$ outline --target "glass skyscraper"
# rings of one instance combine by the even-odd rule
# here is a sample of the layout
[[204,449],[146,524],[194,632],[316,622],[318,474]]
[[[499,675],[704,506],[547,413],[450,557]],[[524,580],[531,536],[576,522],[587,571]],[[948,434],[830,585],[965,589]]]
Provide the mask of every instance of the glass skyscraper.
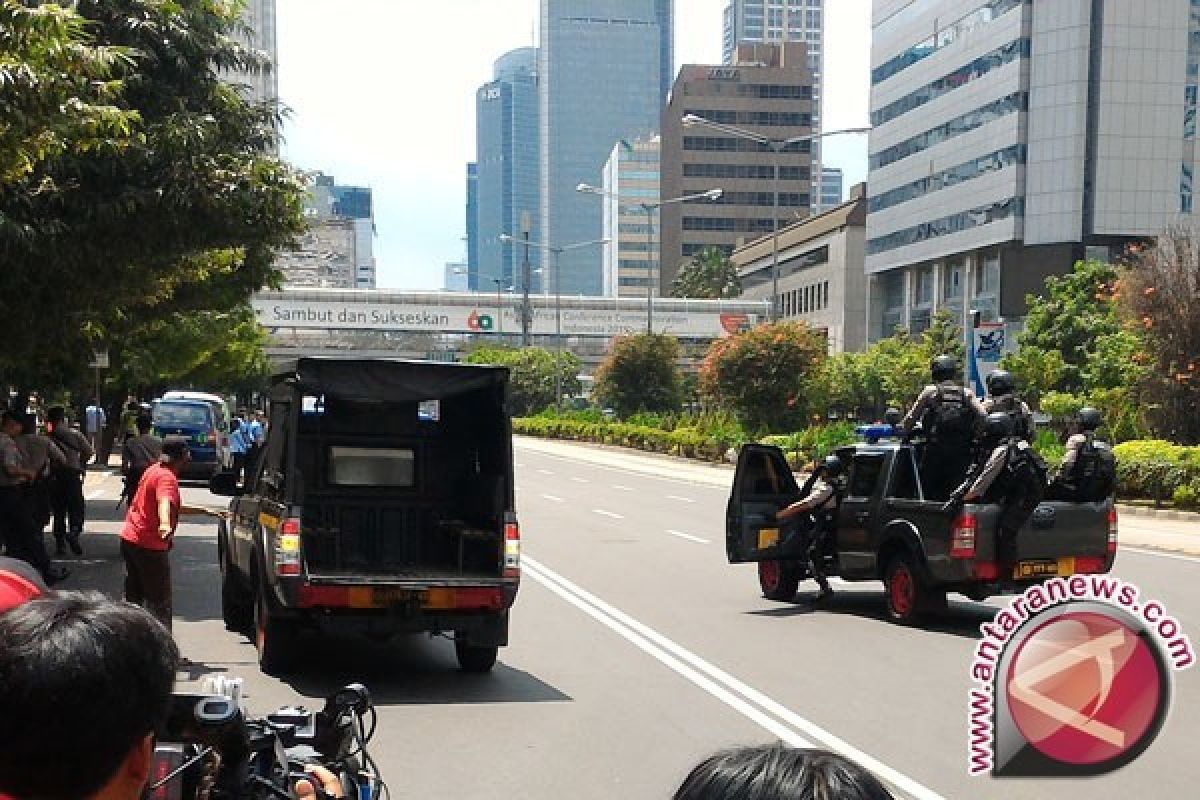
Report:
[[[492,290],[495,280],[522,289],[524,247],[501,241],[501,235],[522,238],[522,216],[529,215],[531,240],[540,241],[537,60],[537,49],[532,47],[518,49],[504,55],[495,64],[493,80],[479,88],[476,97],[478,186],[477,191],[477,220],[478,258],[470,274],[471,289]],[[539,286],[538,274],[533,272],[540,262],[540,250],[530,248],[531,290]]]
[[[660,115],[673,79],[673,0],[542,0],[539,62],[541,177],[541,226],[544,241],[560,246],[602,238],[603,199],[576,192],[578,183],[601,185],[605,165],[617,141],[649,137],[658,131]],[[584,248],[561,255],[561,287],[554,287],[566,294],[600,295],[603,290],[602,256],[599,248]]]
[[[466,182],[467,186],[467,197],[465,214],[467,235],[466,240],[468,256],[468,276],[478,276],[478,268],[479,234],[478,229],[478,171],[477,164],[473,162],[467,164]],[[479,288],[472,281],[469,288],[474,289]]]

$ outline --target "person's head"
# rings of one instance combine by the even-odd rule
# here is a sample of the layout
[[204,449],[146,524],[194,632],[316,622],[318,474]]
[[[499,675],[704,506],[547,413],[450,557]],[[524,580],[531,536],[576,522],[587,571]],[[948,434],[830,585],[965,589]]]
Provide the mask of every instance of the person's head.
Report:
[[934,382],[941,382],[955,379],[959,373],[957,360],[953,357],[948,355],[940,355],[932,360],[931,367],[931,377]]
[[1015,390],[1015,380],[1012,374],[1005,370],[996,370],[988,375],[986,382],[989,396],[1000,397],[1012,394]]
[[143,435],[150,433],[153,428],[153,420],[150,415],[142,413],[137,418],[136,423],[139,433]]
[[1085,407],[1080,409],[1076,416],[1076,424],[1081,432],[1093,432],[1099,429],[1103,423],[1103,417],[1100,411],[1092,407]]
[[135,606],[111,601],[96,593],[59,593],[32,600],[0,616],[0,718],[7,722],[0,726],[0,792],[41,800],[78,800],[82,798],[138,798],[149,774],[153,751],[153,732],[168,711],[179,653],[168,631],[148,613]]
[[845,470],[845,466],[843,461],[838,455],[830,455],[825,458],[823,465],[826,479],[832,480],[841,476]]
[[191,460],[190,451],[185,441],[177,439],[171,439],[164,443],[162,450],[161,462],[176,475],[180,474],[187,463]]
[[873,775],[853,762],[830,752],[812,749],[793,749],[780,744],[766,746],[739,748],[720,752],[697,765],[674,794],[673,800],[893,800],[892,796]]
[[64,406],[54,406],[49,409],[47,413],[47,418],[50,423],[57,425],[64,423],[66,419],[66,412]]
[[990,442],[995,442],[1012,436],[1014,428],[1013,419],[1008,413],[1000,412],[993,412],[987,416],[985,424],[985,436]]
[[23,428],[22,415],[10,410],[6,410],[0,417],[0,431],[11,436],[17,436],[22,432]]

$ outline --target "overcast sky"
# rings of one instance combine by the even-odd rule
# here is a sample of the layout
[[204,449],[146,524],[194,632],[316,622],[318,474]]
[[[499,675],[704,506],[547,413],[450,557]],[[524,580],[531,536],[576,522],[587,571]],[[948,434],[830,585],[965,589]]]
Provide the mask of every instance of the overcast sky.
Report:
[[[539,0],[277,0],[281,100],[293,110],[285,129],[285,155],[299,168],[325,171],[344,183],[373,187],[378,233],[376,248],[380,288],[441,288],[446,261],[465,260],[465,164],[475,158],[475,90],[492,77],[492,61],[512,48],[533,44]],[[867,124],[870,0],[826,0],[825,129]],[[676,0],[676,62],[681,63],[720,63],[723,0]],[[826,142],[826,164],[847,170],[847,186],[866,178],[866,138],[860,136]]]

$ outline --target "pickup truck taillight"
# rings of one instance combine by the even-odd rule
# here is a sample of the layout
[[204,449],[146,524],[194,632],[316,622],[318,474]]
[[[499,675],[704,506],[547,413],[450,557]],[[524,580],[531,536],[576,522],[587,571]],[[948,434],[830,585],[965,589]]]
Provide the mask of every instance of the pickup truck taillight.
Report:
[[506,518],[504,529],[504,555],[503,578],[518,578],[520,574],[520,535],[519,526],[514,515],[509,514]]
[[958,559],[973,559],[976,554],[976,541],[977,523],[974,515],[964,511],[954,520],[951,532],[950,551],[950,557]]
[[1107,519],[1108,523],[1107,554],[1112,555],[1117,552],[1118,540],[1118,515],[1115,507],[1111,507],[1108,511]]
[[301,574],[301,524],[299,519],[290,518],[283,521],[275,541],[275,552],[274,556],[276,574],[280,576],[297,576]]

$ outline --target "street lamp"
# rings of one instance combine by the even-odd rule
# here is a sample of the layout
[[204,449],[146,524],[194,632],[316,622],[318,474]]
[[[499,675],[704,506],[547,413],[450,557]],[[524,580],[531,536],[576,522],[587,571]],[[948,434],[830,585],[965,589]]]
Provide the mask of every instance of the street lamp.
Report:
[[508,282],[501,278],[492,278],[491,281],[496,285],[497,301],[497,335],[502,337],[503,331],[503,318],[502,291],[511,291],[515,288],[511,285],[503,286]]
[[[561,353],[563,349],[563,341],[561,323],[560,255],[564,252],[610,243],[608,238],[558,246],[530,240],[526,234],[522,240],[527,247],[536,247],[553,255],[553,280],[555,292],[555,378],[556,410],[561,410],[562,387],[561,382]],[[501,242],[510,243],[517,241],[511,235],[503,234],[499,237]]]
[[[662,206],[698,200],[718,201],[723,195],[724,189],[715,188],[703,192],[655,202],[633,202],[631,206],[640,208],[646,215],[650,243],[650,256],[649,275],[647,289],[647,334],[653,334],[653,307],[655,279],[660,260],[656,249],[654,215]],[[577,192],[611,198],[619,201],[623,198],[617,193],[613,193],[592,185],[581,183],[576,188]]]
[[773,139],[739,127],[716,122],[695,114],[687,114],[682,117],[682,123],[685,127],[704,126],[727,135],[755,142],[768,148],[774,155],[772,187],[773,202],[772,233],[772,281],[771,322],[778,321],[780,314],[780,307],[778,286],[779,276],[778,247],[779,221],[779,175],[782,164],[781,154],[793,145],[838,135],[859,134],[870,133],[871,127],[848,128],[803,135],[786,139]]

